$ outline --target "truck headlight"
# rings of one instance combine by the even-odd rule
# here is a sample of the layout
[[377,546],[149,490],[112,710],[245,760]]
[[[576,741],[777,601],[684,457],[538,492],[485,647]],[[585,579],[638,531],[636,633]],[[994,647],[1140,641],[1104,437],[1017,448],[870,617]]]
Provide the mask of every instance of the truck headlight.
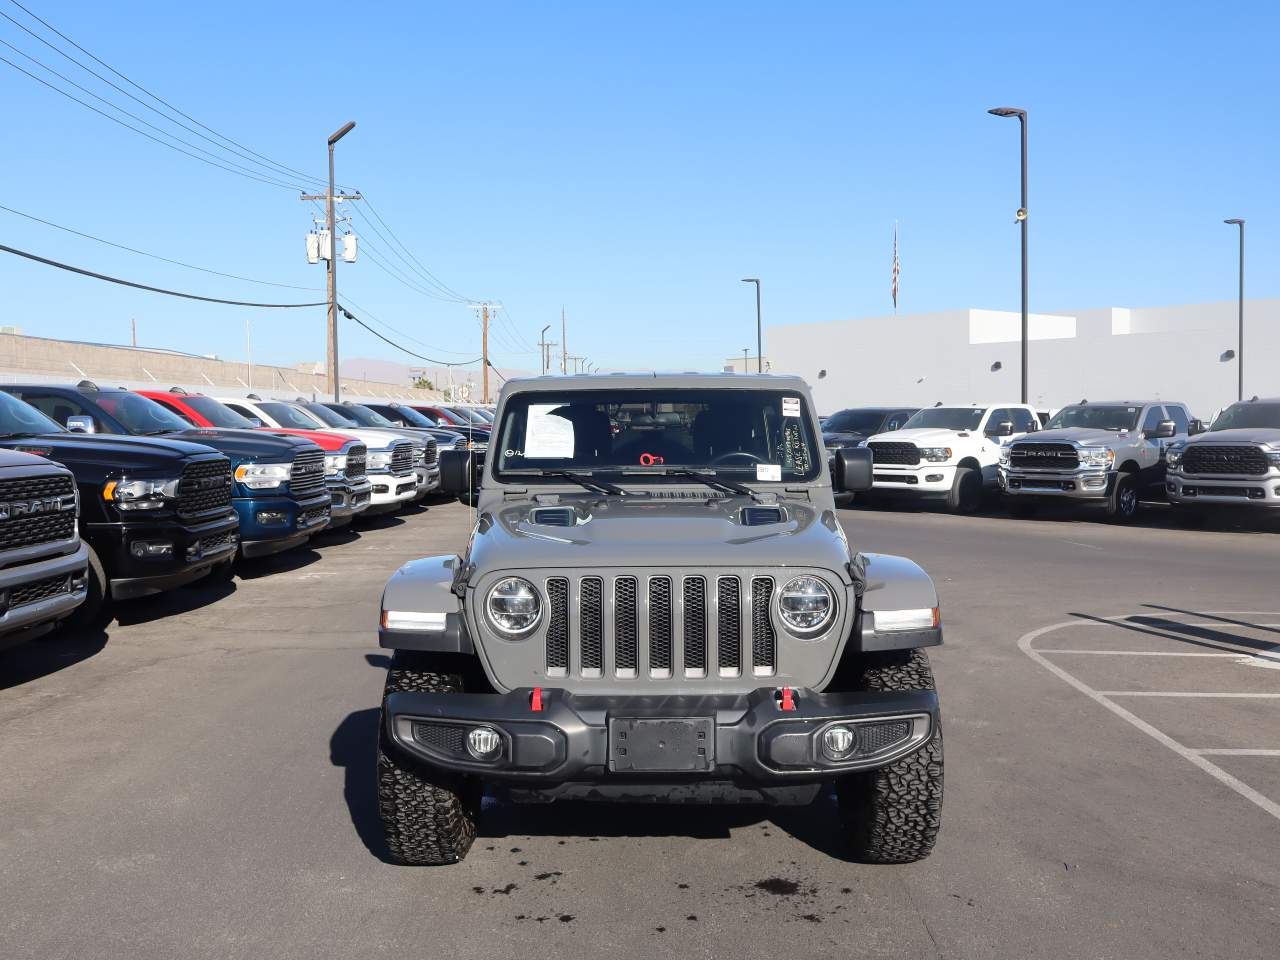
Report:
[[533,584],[519,577],[508,577],[499,581],[490,589],[486,601],[486,612],[491,623],[500,633],[513,638],[526,634],[537,625],[541,611],[541,601]]
[[164,508],[166,499],[174,499],[178,496],[179,478],[166,479],[143,479],[111,481],[103,487],[103,499],[114,503],[120,510],[151,510]]
[[998,455],[1000,465],[1006,465],[1009,463],[1011,451],[1011,446],[1002,446],[999,451]]
[[1081,447],[1079,451],[1079,460],[1082,465],[1087,466],[1109,467],[1114,463],[1115,451],[1108,447]]
[[290,479],[291,464],[283,463],[255,463],[239,465],[235,471],[235,479],[250,489],[269,489],[281,486]]
[[1267,450],[1267,457],[1268,461],[1271,466],[1280,466],[1280,450]]
[[340,454],[325,455],[324,461],[326,476],[332,476],[341,474],[345,471],[347,464],[347,459],[346,455]]
[[778,606],[780,616],[789,629],[798,634],[812,634],[822,629],[830,620],[834,611],[834,604],[830,588],[819,578],[802,574],[787,581],[779,595]]
[[390,468],[393,456],[393,452],[372,452],[368,454],[366,464],[367,470],[386,470]]
[[952,454],[952,449],[948,447],[925,447],[920,449],[920,454],[926,461],[933,462],[944,462],[950,458]]
[[1166,451],[1166,459],[1167,467],[1174,469],[1180,468],[1182,462],[1184,451],[1184,447],[1180,446],[1170,446]]

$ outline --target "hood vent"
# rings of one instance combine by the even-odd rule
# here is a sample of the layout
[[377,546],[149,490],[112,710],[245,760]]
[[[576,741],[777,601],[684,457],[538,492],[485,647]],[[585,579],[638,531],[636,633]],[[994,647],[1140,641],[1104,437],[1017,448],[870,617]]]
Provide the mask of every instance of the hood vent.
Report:
[[784,522],[786,518],[782,508],[777,506],[749,506],[741,508],[741,523],[746,526],[770,525]]
[[730,495],[724,492],[708,488],[695,490],[646,490],[641,494],[636,494],[651,500],[714,500],[727,499]]
[[562,527],[572,527],[576,525],[576,513],[572,507],[545,507],[532,510],[530,514],[531,522],[538,525]]

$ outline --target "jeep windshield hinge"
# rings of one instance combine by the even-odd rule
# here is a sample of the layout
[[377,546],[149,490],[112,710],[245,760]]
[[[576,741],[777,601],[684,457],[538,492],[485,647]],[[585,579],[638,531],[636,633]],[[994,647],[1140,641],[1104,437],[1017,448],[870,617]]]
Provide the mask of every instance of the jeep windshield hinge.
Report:
[[472,562],[465,564],[459,564],[455,569],[453,579],[449,590],[460,599],[464,598],[468,581],[475,570],[475,566]]

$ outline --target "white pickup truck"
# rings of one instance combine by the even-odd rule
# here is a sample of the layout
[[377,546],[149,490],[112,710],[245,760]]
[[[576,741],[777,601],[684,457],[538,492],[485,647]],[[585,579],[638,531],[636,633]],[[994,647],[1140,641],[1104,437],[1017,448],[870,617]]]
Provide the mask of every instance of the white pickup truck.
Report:
[[872,452],[874,464],[873,494],[944,498],[949,512],[972,512],[979,507],[984,491],[997,488],[1000,451],[1012,441],[1036,429],[1039,422],[1033,408],[1019,403],[961,406],[937,406],[918,411],[899,430],[874,435],[864,443]]

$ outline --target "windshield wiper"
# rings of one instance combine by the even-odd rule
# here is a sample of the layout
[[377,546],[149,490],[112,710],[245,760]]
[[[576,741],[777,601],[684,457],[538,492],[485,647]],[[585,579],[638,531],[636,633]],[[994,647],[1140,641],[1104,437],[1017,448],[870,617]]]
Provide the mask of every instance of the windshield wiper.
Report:
[[19,439],[39,436],[43,436],[44,434],[28,431],[22,432],[8,432],[0,434],[0,439]]
[[691,469],[675,468],[666,468],[655,470],[621,470],[623,474],[659,476],[686,478],[695,480],[722,492],[751,496],[755,496],[757,492],[745,485],[733,481],[718,478],[714,471],[696,471]]
[[594,479],[589,473],[579,473],[565,470],[521,469],[504,471],[513,475],[538,476],[564,479],[577,484],[589,490],[616,496],[628,496],[628,492],[619,487],[604,481]]

